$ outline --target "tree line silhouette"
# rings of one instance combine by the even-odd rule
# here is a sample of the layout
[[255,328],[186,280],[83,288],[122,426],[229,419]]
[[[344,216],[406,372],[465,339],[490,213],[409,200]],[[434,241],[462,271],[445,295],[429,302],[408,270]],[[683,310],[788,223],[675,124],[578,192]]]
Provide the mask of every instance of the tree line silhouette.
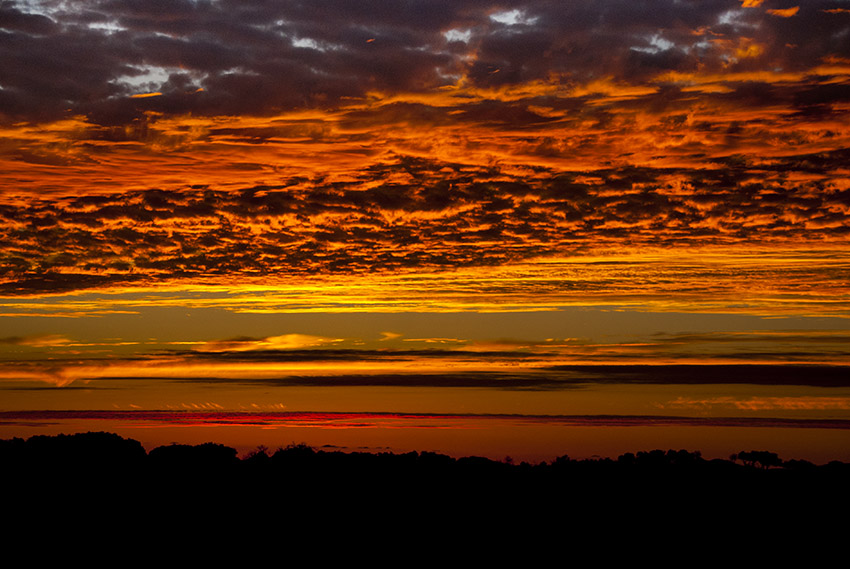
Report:
[[783,460],[775,453],[767,451],[741,451],[725,459],[704,459],[699,451],[675,450],[656,450],[622,454],[617,458],[573,459],[566,455],[536,464],[521,462],[517,465],[509,456],[500,461],[474,456],[455,458],[434,452],[380,453],[329,451],[319,450],[303,443],[282,447],[273,452],[262,446],[239,459],[237,449],[211,442],[197,445],[173,444],[156,447],[147,453],[140,442],[108,432],[90,432],[68,435],[38,436],[0,440],[0,461],[7,476],[16,474],[37,478],[41,475],[81,476],[92,472],[181,478],[201,473],[209,477],[230,475],[310,477],[343,472],[356,478],[359,474],[451,476],[479,476],[507,480],[532,477],[542,479],[553,476],[595,477],[610,475],[695,476],[709,474],[713,476],[786,480],[798,479],[802,476],[846,476],[850,471],[850,464],[834,461],[824,465],[817,465],[805,460]]
[[657,450],[624,454],[616,458],[571,459],[568,455],[536,464],[471,456],[456,458],[434,452],[380,453],[327,451],[295,443],[272,452],[262,446],[240,459],[235,449],[214,442],[197,445],[171,444],[146,451],[140,442],[102,431],[89,433],[0,440],[0,465],[10,508],[25,512],[45,508],[94,511],[114,516],[126,515],[128,506],[136,509],[138,515],[154,519],[178,504],[209,516],[241,516],[250,511],[281,511],[315,520],[327,511],[367,512],[372,515],[401,516],[416,512],[429,520],[473,513],[482,520],[504,516],[533,516],[555,509],[585,516],[601,516],[603,511],[648,512],[666,519],[694,515],[695,504],[719,518],[744,504],[760,504],[762,513],[774,508],[796,508],[800,516],[814,503],[825,504],[849,499],[850,464],[834,461],[820,466],[804,460],[783,460],[769,451],[742,451],[726,459],[705,459],[699,451]]

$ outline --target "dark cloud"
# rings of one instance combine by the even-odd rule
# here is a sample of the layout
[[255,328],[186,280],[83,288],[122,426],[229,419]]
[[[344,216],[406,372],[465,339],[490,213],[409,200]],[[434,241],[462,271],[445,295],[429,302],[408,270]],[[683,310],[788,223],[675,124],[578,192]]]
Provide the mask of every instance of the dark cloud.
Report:
[[[747,363],[747,352],[735,363],[698,364],[694,363],[669,364],[637,363],[633,354],[627,359],[620,356],[623,345],[609,345],[597,354],[602,364],[562,364],[523,368],[526,363],[543,363],[547,360],[562,361],[557,352],[532,351],[410,350],[351,350],[329,349],[297,350],[264,350],[237,352],[167,352],[143,355],[130,359],[52,359],[49,364],[35,361],[15,364],[14,369],[21,376],[39,378],[61,386],[72,384],[75,378],[93,380],[91,388],[109,388],[111,379],[200,384],[241,384],[253,386],[296,387],[404,387],[471,388],[528,391],[555,391],[580,389],[597,385],[716,385],[800,386],[841,389],[850,387],[849,366],[807,363],[762,363],[777,353],[754,354],[756,363]],[[216,367],[226,363],[257,364],[327,363],[379,362],[389,364],[419,361],[424,369],[433,366],[434,371],[396,373],[388,372],[302,375],[284,371],[271,377],[260,367],[255,376],[229,377],[225,368],[216,376]],[[163,375],[157,366],[168,366],[176,356],[180,361],[205,368],[209,376]],[[514,365],[509,371],[442,371],[441,365],[505,362]],[[138,370],[128,374],[122,369],[125,365],[143,364],[156,372],[151,375],[138,375]],[[647,362],[661,355],[668,359],[676,359],[675,351],[663,346],[648,355]],[[688,362],[688,355],[679,361]]]
[[290,376],[271,378],[243,380],[228,378],[196,378],[176,380],[194,383],[243,383],[251,385],[268,385],[278,387],[295,387],[299,386],[322,387],[422,387],[445,388],[472,388],[529,391],[540,391],[574,389],[584,387],[584,381],[569,381],[562,378],[531,372],[509,373],[487,372],[458,372],[460,373],[392,374],[384,374],[378,373],[365,375],[351,374],[328,376]]
[[582,388],[594,384],[717,385],[810,386],[828,388],[850,388],[850,377],[847,366],[811,365],[726,365],[722,364],[710,365],[685,364],[679,365],[601,365],[568,365],[550,366],[542,370],[510,373],[502,372],[483,372],[433,373],[321,375],[301,376],[292,375],[275,378],[253,379],[211,378],[181,379],[177,381],[224,383],[266,384],[283,387],[288,386],[358,387],[371,386],[457,388],[469,387],[529,391],[565,390]]
[[102,420],[114,422],[126,421],[196,425],[266,425],[283,424],[313,426],[329,425],[350,427],[407,426],[420,428],[424,425],[433,426],[443,424],[447,426],[458,420],[495,420],[522,423],[538,423],[565,426],[600,427],[618,427],[679,426],[850,429],[850,421],[839,419],[797,419],[762,417],[696,417],[637,415],[560,415],[389,413],[348,412],[341,413],[303,412],[177,411],[79,411],[57,410],[53,411],[0,411],[0,423],[7,425],[42,425],[71,420]]
[[793,385],[840,388],[850,386],[850,375],[846,366],[838,365],[766,365],[762,364],[726,365],[722,364],[708,365],[682,364],[684,365],[644,365],[552,366],[549,371],[559,373],[576,373],[585,378],[585,381],[603,383],[671,384],[686,385],[726,385],[741,384],[764,385]]
[[[828,11],[843,6],[842,2],[823,0],[805,3],[793,18],[774,18],[763,9],[741,9],[738,0],[710,2],[659,1],[650,3],[619,0],[569,2],[536,1],[499,3],[471,0],[456,2],[353,3],[333,0],[318,2],[151,2],[105,1],[76,4],[5,2],[0,10],[0,72],[4,115],[9,120],[38,120],[81,112],[104,125],[127,122],[145,112],[211,114],[269,114],[292,108],[335,106],[348,98],[365,96],[369,91],[422,92],[456,82],[462,75],[477,86],[509,85],[558,77],[566,86],[596,77],[614,77],[640,83],[664,71],[748,71],[754,69],[808,70],[826,57],[848,55],[846,14]],[[160,91],[160,98],[130,99],[131,94]]]

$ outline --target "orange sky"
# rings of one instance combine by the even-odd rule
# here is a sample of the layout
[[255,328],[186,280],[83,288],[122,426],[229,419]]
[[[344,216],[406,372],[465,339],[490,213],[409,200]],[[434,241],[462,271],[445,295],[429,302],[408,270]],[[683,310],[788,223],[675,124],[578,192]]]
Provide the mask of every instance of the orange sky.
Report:
[[[328,0],[307,3],[201,2],[90,2],[83,7],[43,0],[5,2],[0,8],[0,385],[0,411],[199,408],[240,410],[278,405],[296,411],[410,411],[436,413],[747,415],[834,420],[848,416],[846,385],[850,203],[850,10],[845,1],[605,2],[412,2],[381,7]],[[594,372],[576,387],[571,366],[597,366]],[[470,388],[500,399],[496,410],[470,396]],[[663,394],[611,386],[667,385]],[[625,379],[612,364],[636,373]]]

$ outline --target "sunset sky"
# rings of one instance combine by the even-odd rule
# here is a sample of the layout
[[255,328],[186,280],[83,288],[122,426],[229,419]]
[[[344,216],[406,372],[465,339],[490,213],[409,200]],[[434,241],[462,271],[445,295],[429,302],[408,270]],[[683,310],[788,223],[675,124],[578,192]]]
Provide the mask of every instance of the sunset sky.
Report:
[[658,0],[494,1],[0,0],[0,437],[107,429],[152,445],[213,440],[246,449],[300,442],[343,449],[422,450],[541,460],[565,454],[578,457],[660,448],[686,448],[719,457],[756,447],[811,460],[850,459],[850,0]]

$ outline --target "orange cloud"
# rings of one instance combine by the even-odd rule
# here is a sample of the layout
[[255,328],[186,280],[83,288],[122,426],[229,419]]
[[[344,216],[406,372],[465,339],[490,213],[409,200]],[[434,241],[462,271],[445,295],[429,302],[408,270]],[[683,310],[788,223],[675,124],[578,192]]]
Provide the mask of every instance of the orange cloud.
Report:
[[[847,307],[839,300],[846,291],[844,283],[831,276],[845,269],[840,241],[831,249],[823,242],[816,247],[785,243],[780,247],[750,243],[745,252],[736,247],[680,247],[668,250],[646,246],[627,251],[614,243],[580,255],[558,258],[550,256],[527,261],[480,267],[460,267],[449,270],[373,270],[339,276],[300,275],[254,276],[239,274],[190,278],[162,277],[159,285],[102,287],[99,291],[98,308],[101,313],[134,313],[153,306],[211,308],[240,313],[321,312],[489,312],[555,310],[562,306],[615,305],[656,311],[727,312],[772,315],[844,315]],[[0,298],[0,312],[32,317],[60,315],[67,317],[91,315],[92,307],[73,293],[42,295],[30,292],[31,298]],[[329,345],[339,338],[283,336],[274,338],[239,338],[210,342],[208,350],[272,349],[276,346]],[[732,213],[706,219],[722,228],[737,221]],[[747,231],[766,232],[761,225]],[[761,223],[774,224],[768,217]],[[567,288],[557,283],[572,283]]]
[[314,348],[343,341],[339,339],[300,334],[285,334],[285,335],[256,338],[243,337],[226,340],[218,340],[206,342],[196,348],[197,351],[211,352],[226,351],[278,350],[288,350]]
[[36,334],[38,335],[20,336],[16,336],[0,338],[0,345],[4,344],[17,346],[40,347],[44,347],[63,346],[69,344],[70,340],[65,336],[57,334]]
[[797,14],[799,10],[799,6],[793,6],[795,7],[784,9],[771,9],[766,11],[771,15],[786,18],[792,17]]
[[[652,45],[588,29],[588,41],[605,49],[583,49],[530,20],[506,31],[481,14],[488,27],[470,31],[469,42],[451,41],[460,52],[445,53],[444,23],[434,32],[441,48],[404,51],[425,59],[409,81],[382,81],[380,69],[346,67],[345,81],[317,46],[333,45],[332,37],[303,46],[281,45],[297,68],[309,53],[317,57],[308,75],[328,77],[329,85],[315,84],[323,98],[283,89],[272,72],[264,80],[259,70],[219,69],[200,87],[202,72],[158,66],[132,68],[133,82],[113,79],[110,89],[57,114],[30,108],[29,120],[4,119],[0,139],[0,212],[4,271],[0,286],[10,297],[98,289],[278,286],[317,279],[292,293],[297,302],[246,293],[228,304],[224,296],[211,300],[238,311],[335,310],[353,298],[374,302],[377,310],[401,311],[426,304],[437,310],[512,310],[519,306],[547,309],[572,299],[555,291],[533,297],[533,284],[520,283],[519,294],[500,297],[484,281],[509,282],[517,267],[576,257],[592,258],[596,251],[643,251],[655,247],[684,250],[702,244],[733,256],[747,249],[844,251],[847,242],[846,149],[850,146],[849,109],[840,94],[850,81],[850,67],[825,44],[812,43],[810,60],[792,58],[782,46],[804,38],[775,38],[776,18],[723,31],[707,23],[694,31],[661,30]],[[820,281],[821,257],[813,263],[814,287],[771,275],[772,293],[750,300],[762,311],[775,297],[790,298],[780,309],[798,310],[820,291],[841,299],[842,286]],[[622,284],[610,288],[586,267],[572,269],[591,275],[574,296],[584,302],[597,282],[600,298],[661,303],[670,286],[655,284],[644,292]],[[405,273],[428,290],[442,270],[454,271],[491,295],[449,294],[449,285],[431,302],[393,277]],[[4,302],[4,314],[105,315],[104,306],[64,300],[53,306]],[[718,302],[697,298],[697,309],[714,310],[747,286],[733,275],[727,290],[712,289]],[[373,60],[356,57],[370,33],[333,53],[352,65]],[[664,260],[652,265],[659,274],[679,276],[677,265]],[[103,61],[105,78],[128,71]],[[634,28],[655,31],[650,12]],[[206,5],[197,16],[215,19],[216,5]],[[349,291],[331,284],[340,277],[357,284]],[[714,7],[705,6],[704,22],[718,21]],[[379,293],[379,277],[397,297]],[[811,305],[816,313],[829,307],[822,299]],[[667,302],[686,306],[684,292]],[[697,287],[701,281],[689,273],[681,278]],[[522,36],[539,37],[540,50]],[[255,107],[244,103],[259,90]],[[90,109],[83,102],[104,97]],[[567,17],[551,26],[571,26]],[[216,69],[216,57],[201,62]],[[315,291],[315,305],[303,290]]]

